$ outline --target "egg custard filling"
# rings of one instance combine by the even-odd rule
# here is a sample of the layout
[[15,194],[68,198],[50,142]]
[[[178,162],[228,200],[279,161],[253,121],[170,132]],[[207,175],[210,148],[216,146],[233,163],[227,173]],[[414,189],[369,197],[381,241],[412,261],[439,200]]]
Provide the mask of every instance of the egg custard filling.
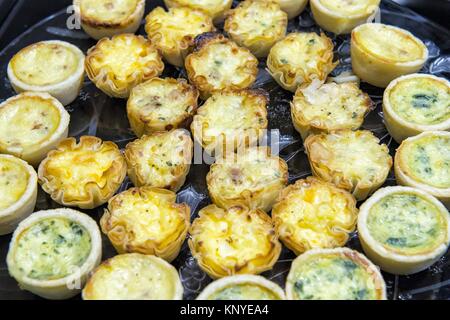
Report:
[[6,209],[14,204],[21,199],[28,187],[30,177],[30,173],[22,164],[16,161],[11,160],[5,157],[0,157],[0,211]]
[[323,6],[332,11],[348,15],[357,15],[362,14],[367,12],[367,8],[371,5],[377,5],[377,1],[369,0],[356,0],[358,1],[350,0],[318,0]]
[[53,280],[63,278],[73,273],[75,269],[81,267],[85,262],[91,251],[91,237],[84,227],[76,222],[59,217],[54,217],[41,220],[28,228],[21,233],[16,240],[16,249],[14,259],[20,272],[25,276],[32,279],[43,280]]
[[136,10],[140,1],[141,0],[123,0],[119,1],[115,0],[80,0],[80,12],[83,20],[89,23],[110,26],[115,25],[119,25],[125,22]]
[[206,13],[211,16],[214,20],[214,22],[219,22],[223,20],[224,13],[231,8],[232,4],[232,0],[164,0],[165,5],[169,8],[174,7],[188,7],[194,9],[200,10]]

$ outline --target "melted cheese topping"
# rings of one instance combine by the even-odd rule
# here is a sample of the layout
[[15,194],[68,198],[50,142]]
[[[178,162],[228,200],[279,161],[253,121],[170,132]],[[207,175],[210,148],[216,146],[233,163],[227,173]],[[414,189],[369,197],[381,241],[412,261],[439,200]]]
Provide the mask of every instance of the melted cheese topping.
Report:
[[26,190],[28,185],[29,178],[29,174],[25,167],[20,163],[16,161],[12,161],[6,158],[2,157],[0,160],[0,211],[9,207],[16,203],[22,197]]
[[140,255],[136,254],[127,254],[123,255],[118,255],[111,259],[105,262],[97,268],[83,292],[84,299],[117,300],[122,300],[126,299],[135,300],[165,300],[174,299],[178,279],[174,278],[174,273],[170,268],[169,264],[164,264],[159,261],[154,261],[151,256]]
[[310,125],[329,130],[346,129],[357,129],[362,125],[365,115],[368,111],[371,105],[371,101],[367,94],[363,93],[355,83],[345,83],[339,84],[333,83],[329,83],[324,85],[313,91],[309,92],[298,90],[295,95],[293,102],[293,109],[294,115]]
[[24,275],[30,278],[40,280],[53,280],[63,278],[76,272],[84,263],[88,257],[91,251],[91,237],[85,228],[76,222],[62,218],[45,218],[22,232],[19,236],[17,241],[14,259],[20,270]]
[[34,146],[44,143],[53,135],[58,128],[61,120],[60,111],[51,100],[47,100],[36,96],[22,96],[18,99],[15,99],[0,108],[0,144],[5,146],[9,150],[13,151],[17,149],[19,152],[27,147]]
[[80,63],[78,56],[69,48],[60,44],[40,42],[27,47],[18,52],[11,60],[12,69],[16,77],[21,81],[29,85],[42,86],[46,86],[62,82],[76,72]]
[[373,276],[366,268],[356,261],[344,255],[331,254],[311,255],[310,256],[293,270],[295,280],[293,293],[295,298],[301,300],[373,300],[377,299],[377,291]]
[[209,300],[279,300],[278,296],[268,289],[262,286],[255,284],[245,283],[243,284],[238,284],[231,286],[226,287],[213,293],[213,294],[208,297]]
[[81,14],[83,20],[87,21],[91,21],[102,24],[119,24],[125,21],[135,12],[139,2],[139,0],[81,0],[80,6],[80,10]]
[[447,136],[427,136],[410,143],[405,143],[402,148],[400,153],[402,164],[401,169],[417,181],[438,188],[450,188],[450,138]]
[[328,9],[336,13],[350,15],[360,15],[365,14],[370,11],[371,8],[378,6],[380,0],[320,0],[321,4]]
[[409,34],[400,29],[386,25],[373,23],[369,23],[361,26],[356,29],[353,35],[359,44],[368,52],[382,59],[385,59],[401,63],[423,59],[425,47]]
[[171,0],[170,2],[182,7],[184,6],[196,9],[202,10],[213,16],[223,11],[231,6],[231,0]]
[[430,252],[440,245],[445,242],[447,231],[446,221],[436,206],[426,199],[418,195],[410,193],[398,193],[388,195],[380,200],[371,207],[367,220],[367,226],[370,233],[373,238],[387,249],[401,254],[408,255],[424,254]]
[[177,8],[176,7],[171,9],[167,12],[161,8],[157,8],[150,13],[146,19],[146,30],[152,40],[158,47],[170,49],[179,49],[181,42],[194,39],[197,35],[214,30],[214,27],[210,18],[201,11],[191,10],[185,7]]
[[144,136],[126,147],[125,156],[130,166],[137,174],[144,185],[159,187],[170,187],[185,171],[191,160],[191,141],[185,130],[172,130],[174,131],[154,135]]
[[281,238],[292,242],[296,245],[295,249],[302,252],[314,248],[331,248],[344,245],[348,238],[348,233],[354,231],[357,217],[356,200],[351,201],[349,195],[329,184],[320,182],[319,180],[299,180],[289,192],[275,206],[272,212],[272,216]]
[[450,119],[450,88],[440,81],[434,79],[421,77],[410,78],[399,81],[389,93],[389,101],[394,112],[403,119],[408,122],[423,125],[432,125],[444,122]]

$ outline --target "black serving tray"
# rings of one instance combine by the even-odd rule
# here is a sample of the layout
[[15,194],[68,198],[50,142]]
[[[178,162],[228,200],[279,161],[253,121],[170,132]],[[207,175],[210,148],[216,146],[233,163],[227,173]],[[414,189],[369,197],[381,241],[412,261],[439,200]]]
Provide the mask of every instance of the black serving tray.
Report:
[[[22,12],[20,8],[27,8],[25,2],[18,0],[19,6],[13,6],[0,30],[0,72],[0,102],[15,94],[6,76],[7,63],[17,51],[28,45],[41,40],[58,39],[70,42],[79,47],[85,52],[96,43],[81,30],[67,30],[66,23],[68,17],[66,6],[71,2],[66,0],[56,1],[60,10],[30,27],[26,27],[30,20],[36,19],[39,10]],[[109,98],[99,90],[86,78],[83,88],[78,98],[67,109],[71,115],[70,136],[95,135],[105,140],[115,141],[122,149],[129,142],[136,138],[130,129],[125,110],[125,100]],[[269,129],[279,129],[280,145],[280,155],[288,162],[290,183],[311,174],[301,139],[292,126],[289,103],[293,94],[280,88],[265,70],[265,60],[260,62],[260,71],[254,87],[262,88],[269,92],[271,101],[269,107]],[[382,1],[381,10],[381,22],[394,25],[409,30],[424,41],[429,50],[430,57],[422,72],[450,78],[450,32],[418,14],[391,1]],[[396,276],[383,272],[387,285],[389,299],[450,299],[450,254],[448,253],[428,270],[409,276]],[[211,280],[206,274],[201,271],[185,243],[180,254],[173,264],[178,270],[184,286],[186,299],[194,299],[198,294]],[[208,196],[205,179],[209,165],[192,165],[186,184],[178,193],[178,200],[186,202],[192,207],[192,219],[195,218],[199,209],[210,203]],[[361,88],[369,93],[376,105],[375,109],[366,117],[363,128],[371,131],[389,146],[392,156],[398,146],[388,134],[384,125],[381,109],[382,90],[363,83]],[[19,289],[16,282],[8,274],[5,260],[11,235],[9,235],[0,237],[0,299],[38,299],[33,294]],[[329,34],[335,44],[335,57],[340,63],[331,75],[335,76],[351,69],[349,36],[336,36]],[[283,286],[294,254],[285,248],[274,268],[263,275]],[[288,31],[319,31],[308,8],[301,16],[289,22]],[[40,189],[36,209],[37,210],[59,207]],[[26,29],[21,35],[11,40],[8,45],[2,45],[2,39],[11,37],[10,29],[16,22]],[[166,68],[162,76],[186,77],[185,71],[166,64]],[[108,239],[103,237],[103,260],[116,254]],[[351,237],[346,246],[362,251],[356,231]],[[103,212],[103,206],[94,210],[84,210],[98,221]],[[162,1],[147,1],[147,12],[158,5],[162,5]],[[118,191],[124,191],[132,185],[127,179]],[[386,185],[395,185],[395,180],[392,172],[387,180]],[[31,1],[42,6],[53,1]],[[0,0],[0,8],[4,8],[7,0]],[[145,34],[142,25],[138,34]]]

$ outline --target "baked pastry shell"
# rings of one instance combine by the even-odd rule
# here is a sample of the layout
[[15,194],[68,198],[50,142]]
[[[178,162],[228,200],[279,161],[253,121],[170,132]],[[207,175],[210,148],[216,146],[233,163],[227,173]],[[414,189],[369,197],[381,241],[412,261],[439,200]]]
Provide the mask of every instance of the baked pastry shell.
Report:
[[31,214],[35,207],[37,196],[37,174],[33,167],[29,165],[24,161],[16,157],[9,155],[0,155],[0,163],[2,159],[15,162],[23,167],[27,172],[29,176],[27,185],[25,191],[15,203],[8,207],[0,210],[0,235],[5,235],[13,232],[19,223]]
[[[428,59],[428,50],[421,40],[416,37],[410,32],[394,26],[389,25],[388,27],[402,34],[416,43],[423,49],[422,57],[418,58],[417,60],[405,62],[401,62],[390,59],[386,57],[377,55],[369,51],[362,46],[359,39],[364,35],[359,35],[359,29],[367,24],[363,24],[352,30],[351,37],[351,53],[352,69],[355,74],[365,82],[380,88],[386,88],[391,81],[403,75],[414,73],[420,70]],[[375,22],[369,25],[377,25]]]
[[[358,231],[359,237],[362,247],[368,258],[379,266],[383,270],[393,274],[404,275],[414,274],[427,268],[436,262],[444,255],[448,248],[450,241],[450,220],[447,209],[435,198],[423,191],[414,188],[398,186],[386,187],[381,189],[376,192],[367,200],[361,205],[358,220]],[[369,212],[373,205],[385,197],[396,192],[404,192],[416,194],[424,198],[434,204],[440,211],[447,224],[447,234],[445,242],[440,245],[435,249],[426,253],[411,255],[404,255],[390,251],[384,247],[372,237],[367,226],[367,220]]]
[[[219,24],[224,21],[226,11],[230,9],[232,5],[233,0],[221,0],[222,4],[214,8],[208,9],[210,10],[204,9],[202,10],[212,17],[215,24]],[[182,7],[186,6],[186,0],[164,0],[165,5],[169,8],[174,7]],[[193,8],[195,8],[194,5]]]
[[[47,299],[58,300],[67,299],[73,297],[79,293],[84,285],[91,271],[100,264],[102,253],[102,245],[100,232],[96,222],[87,215],[75,210],[66,208],[58,208],[60,209],[46,210],[36,212],[21,222],[13,234],[9,247],[7,258],[7,263],[9,272],[17,281],[22,289],[26,290]],[[89,233],[91,240],[91,251],[86,260],[77,272],[60,279],[50,280],[41,280],[33,279],[23,275],[20,271],[14,260],[15,251],[17,250],[16,245],[18,238],[24,231],[40,221],[49,218],[59,218],[68,219],[82,225]],[[76,284],[79,288],[72,288],[71,284]]]
[[15,75],[11,60],[8,64],[7,69],[8,77],[12,86],[16,93],[29,92],[36,92],[47,93],[54,97],[65,106],[73,102],[77,97],[83,85],[85,74],[85,68],[84,63],[85,57],[82,51],[77,47],[65,41],[53,40],[43,41],[36,44],[55,45],[62,46],[73,52],[78,57],[78,65],[76,70],[73,74],[63,81],[58,83],[47,85],[46,86],[32,85],[22,81]]
[[426,131],[450,131],[450,118],[438,124],[430,125],[423,125],[409,122],[397,115],[393,109],[390,99],[390,93],[400,82],[410,80],[408,79],[422,78],[429,79],[440,82],[445,85],[450,89],[450,82],[446,79],[427,74],[411,74],[396,78],[396,79],[389,83],[383,94],[383,111],[384,123],[389,133],[394,139],[396,142],[400,143],[405,139],[419,134]]

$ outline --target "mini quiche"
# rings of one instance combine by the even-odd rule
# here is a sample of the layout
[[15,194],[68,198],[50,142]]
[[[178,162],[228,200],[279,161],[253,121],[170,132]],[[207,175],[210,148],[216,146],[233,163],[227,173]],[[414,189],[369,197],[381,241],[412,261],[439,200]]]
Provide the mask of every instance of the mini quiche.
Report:
[[307,33],[303,32],[301,33],[290,33],[283,39],[275,44],[271,49],[267,59],[267,63],[268,71],[280,86],[289,91],[295,92],[298,87],[304,88],[315,82],[320,84],[325,82],[328,75],[336,66],[338,62],[333,62],[333,41],[324,34],[319,35],[313,32]]
[[263,211],[259,209],[253,210],[238,206],[224,210],[212,204],[200,210],[199,217],[195,219],[190,229],[190,238],[188,242],[191,252],[201,268],[211,277],[215,279],[238,274],[257,274],[271,269],[279,257],[281,250],[281,245],[278,240],[278,236],[274,228],[270,217]]
[[109,200],[119,188],[126,175],[126,163],[119,149],[115,143],[108,141],[103,142],[100,138],[89,136],[82,136],[78,144],[74,138],[69,138],[61,141],[56,150],[51,151],[41,163],[38,170],[38,174],[39,182],[44,191],[48,193],[54,201],[62,205],[77,207],[84,209],[91,209],[101,205]]
[[335,130],[347,129],[356,130],[363,124],[365,115],[371,110],[373,105],[372,101],[368,95],[359,89],[357,83],[347,82],[338,84],[333,82],[324,84],[314,90],[306,90],[298,89],[295,94],[291,106],[291,115],[294,126],[301,135],[304,141],[309,134],[328,133]]
[[82,292],[82,298],[85,300],[181,300],[183,296],[183,287],[177,271],[174,267],[164,260],[154,256],[135,253],[122,254],[105,261],[98,267],[97,267],[88,281]]
[[128,165],[128,175],[135,186],[150,186],[169,189],[175,192],[179,190],[184,183],[189,172],[193,153],[193,143],[189,132],[184,129],[176,129],[169,132],[157,132],[148,136],[145,135],[139,139],[132,142],[127,145],[125,151],[125,158]]
[[386,126],[391,136],[399,143],[405,139],[425,131],[450,131],[450,83],[447,79],[425,74],[413,74],[400,77],[392,81],[388,86],[384,92],[383,99],[383,113]]
[[108,207],[105,211],[100,221],[101,229],[108,237],[113,245],[119,253],[134,252],[150,255],[155,255],[170,262],[176,258],[186,237],[190,223],[190,208],[186,203],[176,204],[176,194],[169,190],[150,187],[130,188],[108,200]]
[[30,215],[33,211],[36,203],[37,193],[37,175],[34,169],[24,161],[11,155],[0,155],[0,235],[10,234],[17,227],[18,223]]
[[263,135],[268,126],[267,107],[269,100],[268,94],[262,89],[254,90],[236,90],[226,91],[214,94],[198,109],[191,125],[191,130],[195,139],[208,153],[217,155],[232,152],[238,149],[248,147],[256,144]]
[[224,29],[233,41],[235,41],[238,45],[246,47],[257,57],[266,57],[273,45],[284,37],[286,33],[288,20],[287,15],[276,2],[271,1],[247,0],[242,2],[234,9],[228,12],[225,22]]
[[273,282],[268,280],[261,276],[253,275],[236,275],[222,278],[212,282],[203,290],[197,298],[197,300],[285,300],[285,295],[283,291],[278,285]]
[[297,17],[305,8],[308,2],[308,0],[275,0],[279,5],[283,11],[284,11],[288,14],[288,18],[291,19]]
[[27,46],[14,55],[10,61],[7,68],[7,74],[12,86],[17,93],[28,91],[48,93],[60,101],[63,105],[67,105],[74,101],[78,95],[83,84],[85,72],[84,62],[85,57],[82,51],[77,47],[67,42],[55,40],[43,41]]
[[305,141],[305,147],[309,160],[313,174],[322,180],[334,183],[338,187],[349,191],[354,195],[357,200],[364,200],[384,183],[389,173],[392,163],[392,158],[389,154],[389,150],[387,146],[379,143],[379,139],[374,136],[372,132],[365,130],[351,131],[353,130],[342,130],[326,134],[310,135]]
[[68,299],[78,294],[85,283],[89,274],[101,262],[102,250],[101,236],[96,222],[88,216],[78,211],[65,208],[56,209],[36,212],[21,222],[12,237],[7,256],[7,264],[10,275],[16,279],[21,288],[48,299]]
[[14,155],[26,161],[32,165],[37,166],[50,150],[55,148],[59,142],[67,137],[70,118],[69,114],[58,100],[46,93],[32,92],[25,92],[12,97],[0,104],[0,153],[5,153]]
[[247,48],[240,47],[234,42],[217,33],[205,33],[195,38],[195,47],[194,52],[187,56],[185,61],[185,65],[188,77],[191,83],[199,89],[201,97],[205,100],[215,92],[220,92],[228,89],[244,89],[249,87],[255,82],[258,71],[258,61]]
[[311,9],[315,22],[322,28],[327,31],[337,34],[346,34],[351,32],[353,28],[364,23],[371,21],[379,9],[380,0],[360,0],[356,1],[348,0],[311,0],[310,3]]
[[180,67],[184,67],[184,60],[188,54],[191,46],[194,44],[194,38],[198,35],[207,32],[215,31],[211,17],[202,11],[185,7],[174,7],[166,11],[161,6],[153,9],[146,18],[145,30],[151,40],[161,52],[166,61],[173,65]]
[[358,211],[356,207],[356,199],[348,192],[338,188],[331,183],[322,181],[311,176],[306,179],[298,180],[294,184],[289,186],[282,191],[272,210],[272,218],[274,222],[276,230],[282,242],[297,255],[314,248],[331,248],[344,246],[349,237],[349,234],[355,230]]
[[127,114],[133,132],[139,137],[145,134],[151,134],[158,131],[164,131],[179,128],[188,127],[197,109],[199,92],[195,87],[189,84],[183,79],[179,79],[167,78],[163,79],[159,78],[154,78],[132,88],[127,104]]
[[287,299],[292,300],[386,300],[386,287],[385,282],[378,268],[363,255],[355,251],[348,248],[338,248],[336,249],[317,249],[311,250],[297,257],[293,262],[287,278],[286,287],[286,291]]
[[108,38],[103,38],[93,47],[89,50],[85,61],[87,75],[90,79],[98,88],[111,97],[120,98],[127,98],[132,88],[145,81],[158,76],[162,73],[164,66],[160,54],[150,40],[146,40],[143,36],[131,34],[121,34]]
[[450,222],[449,213],[442,203],[427,193],[418,189],[407,187],[396,186],[383,188],[379,190],[365,202],[361,205],[358,220],[358,233],[363,248],[368,257],[385,271],[390,273],[403,275],[416,273],[425,269],[433,264],[446,253],[450,240]]
[[211,166],[206,178],[209,193],[210,197],[214,204],[225,209],[238,205],[245,206],[251,209],[261,209],[267,212],[271,210],[273,204],[281,191],[288,183],[288,167],[285,161],[279,157],[271,155],[271,150],[267,147],[253,147],[244,149],[242,152],[228,154]]
[[442,201],[447,208],[450,208],[450,132],[442,131],[430,131],[404,140],[398,149],[395,156],[394,167],[396,179],[398,184],[417,188],[427,192]]
[[76,14],[78,15],[83,29],[88,35],[97,40],[106,37],[110,37],[118,34],[127,33],[134,33],[139,29],[145,10],[145,0],[74,0],[73,4]]
[[233,0],[164,0],[165,5],[169,8],[176,7],[188,7],[194,9],[200,10],[206,13],[214,19],[214,23],[218,23],[222,22],[224,18],[225,12],[231,8]]
[[353,72],[364,81],[370,84],[378,87],[385,88],[391,81],[400,76],[413,73],[420,70],[428,58],[428,51],[423,42],[408,31],[402,29],[394,26],[377,23],[366,23],[354,28],[351,34],[351,59]]

